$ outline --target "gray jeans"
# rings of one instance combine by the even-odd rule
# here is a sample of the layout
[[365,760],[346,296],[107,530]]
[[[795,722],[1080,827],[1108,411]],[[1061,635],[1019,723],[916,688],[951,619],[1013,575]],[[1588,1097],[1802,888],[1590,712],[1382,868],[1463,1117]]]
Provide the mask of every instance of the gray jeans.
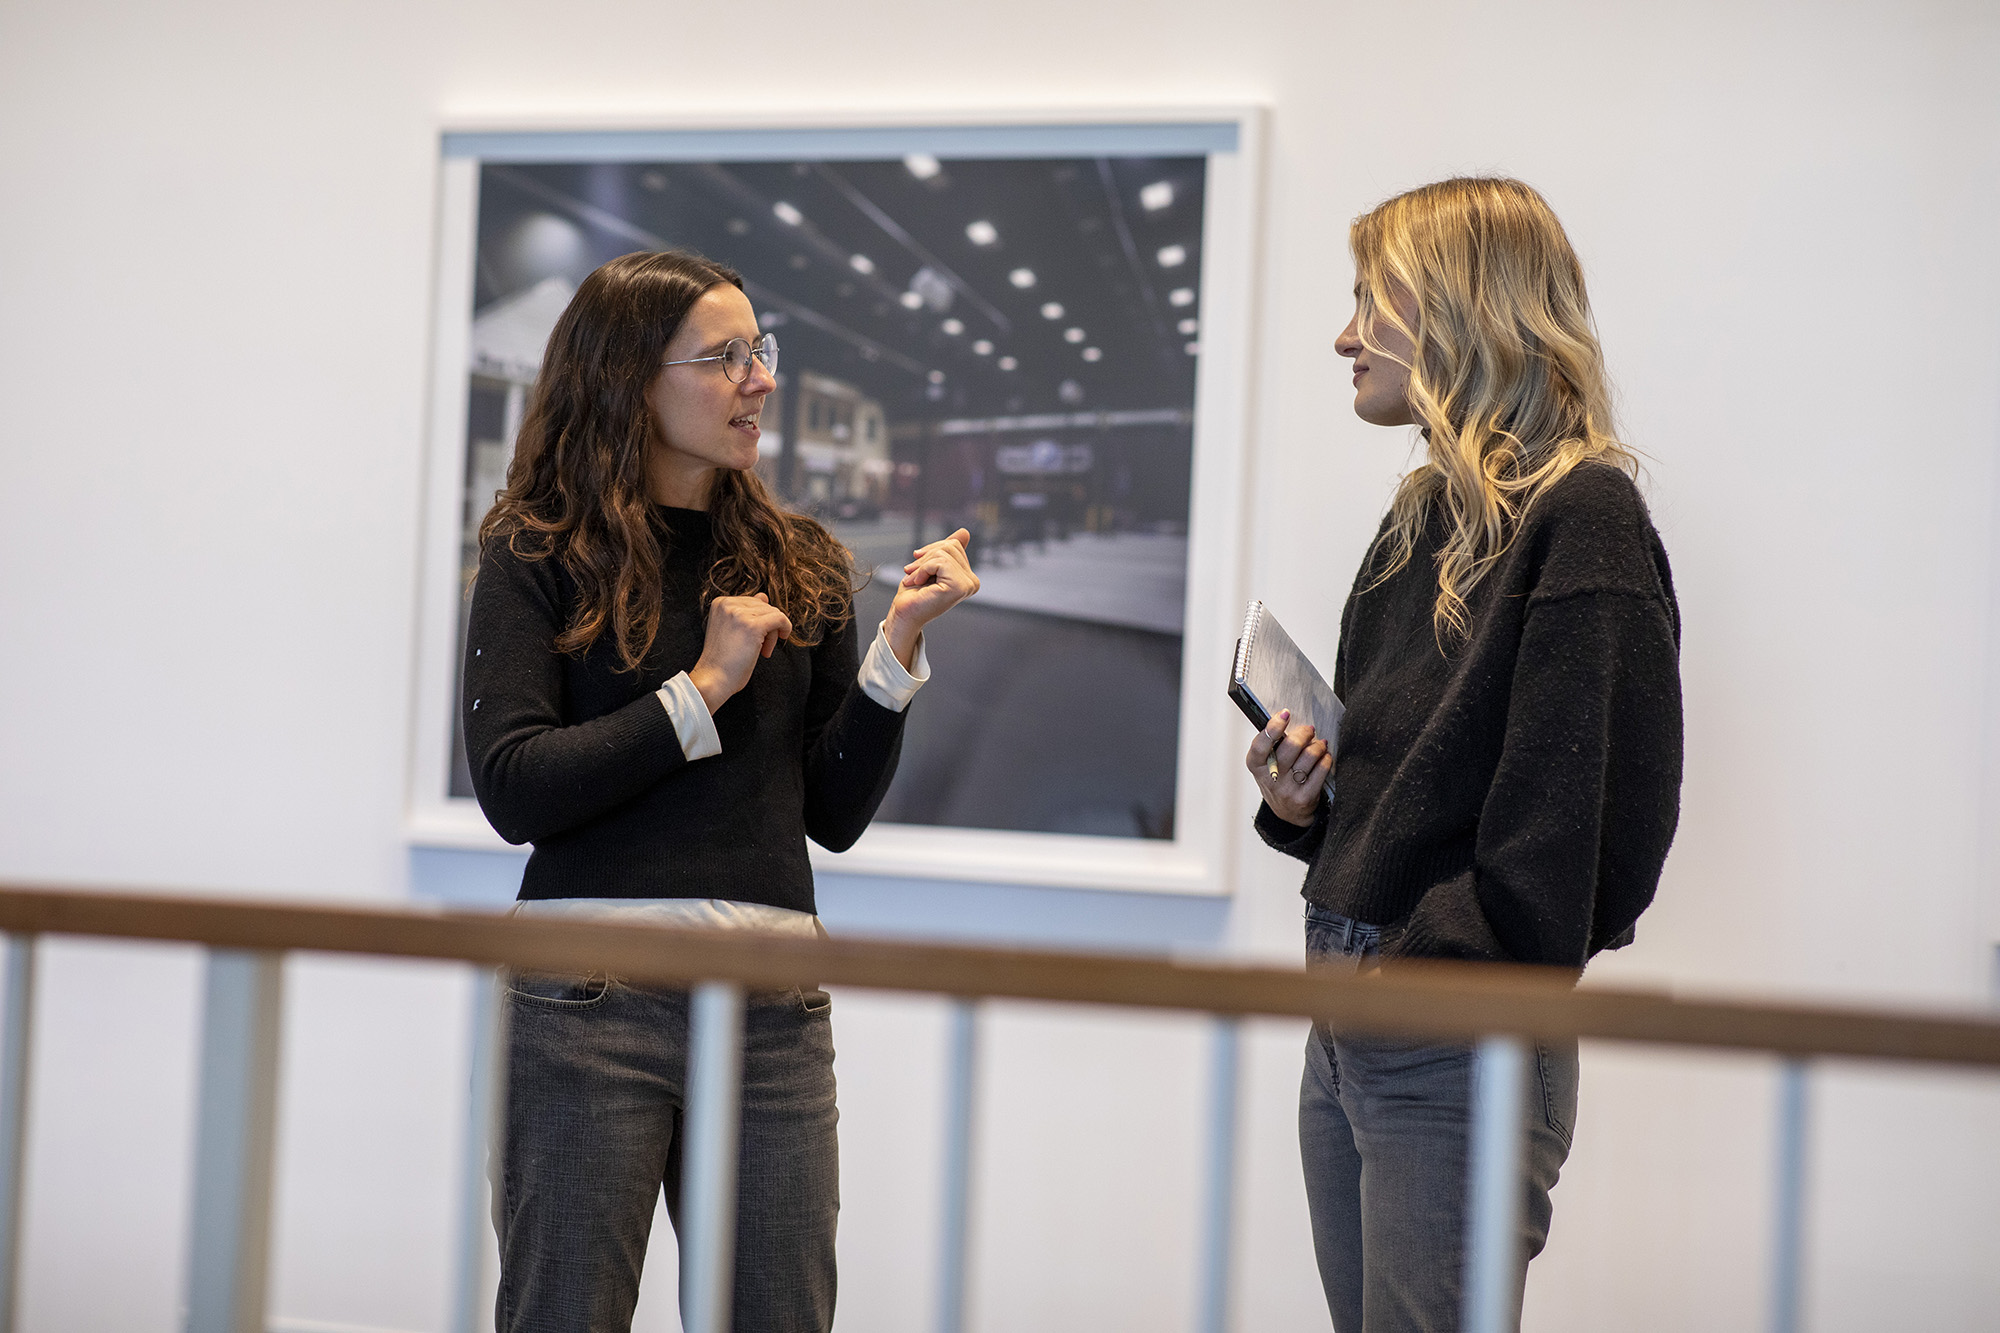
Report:
[[[1460,1325],[1472,1061],[1470,1048],[1346,1035],[1315,1025],[1307,1043],[1300,1107],[1300,1140],[1316,1258],[1336,1333],[1443,1333]],[[1550,1193],[1571,1145],[1578,1088],[1577,1047],[1574,1041],[1537,1045],[1527,1087],[1524,1200],[1515,1299],[1516,1321],[1528,1263],[1545,1245],[1551,1218]],[[1366,968],[1379,948],[1380,930],[1317,908],[1307,908],[1308,965]]]
[[[495,1164],[494,1207],[502,1270],[496,1313],[498,1333],[627,1333],[633,1313],[655,1205],[663,1187],[670,1217],[678,1224],[689,1001],[687,991],[628,987],[614,980],[517,975],[507,995],[509,1087],[506,1133]],[[816,990],[754,994],[746,1005],[733,1328],[741,1333],[824,1333],[833,1321],[838,1176],[830,997]]]

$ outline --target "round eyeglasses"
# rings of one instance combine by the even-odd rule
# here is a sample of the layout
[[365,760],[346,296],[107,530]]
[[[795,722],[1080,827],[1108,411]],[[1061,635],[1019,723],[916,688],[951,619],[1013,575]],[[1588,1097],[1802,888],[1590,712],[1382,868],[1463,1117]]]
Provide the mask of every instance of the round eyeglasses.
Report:
[[742,338],[731,339],[720,354],[697,358],[661,362],[662,366],[720,362],[726,376],[731,382],[740,384],[746,382],[750,373],[753,356],[762,361],[766,370],[775,377],[778,365],[779,348],[774,335],[766,333],[754,344]]

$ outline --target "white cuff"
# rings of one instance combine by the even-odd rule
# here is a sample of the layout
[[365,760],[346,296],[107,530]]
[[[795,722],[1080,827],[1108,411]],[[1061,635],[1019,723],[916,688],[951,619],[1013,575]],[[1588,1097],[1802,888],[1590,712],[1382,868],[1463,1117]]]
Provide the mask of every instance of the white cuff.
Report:
[[665,682],[656,693],[669,715],[686,759],[693,761],[720,754],[722,747],[714,723],[703,698],[685,670]]
[[931,676],[921,633],[915,649],[913,669],[905,669],[897,658],[886,637],[886,619],[878,627],[878,632],[860,667],[857,680],[869,698],[883,707],[895,712],[902,712],[918,690]]

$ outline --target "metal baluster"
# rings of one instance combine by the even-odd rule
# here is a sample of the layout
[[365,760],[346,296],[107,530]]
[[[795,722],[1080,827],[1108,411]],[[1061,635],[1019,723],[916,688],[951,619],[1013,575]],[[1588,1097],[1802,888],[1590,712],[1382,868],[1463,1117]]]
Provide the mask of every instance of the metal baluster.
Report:
[[1803,1236],[1806,1181],[1806,1141],[1808,1125],[1807,1072],[1804,1061],[1789,1058],[1780,1064],[1776,1158],[1774,1226],[1769,1323],[1772,1333],[1796,1333],[1801,1326],[1801,1296],[1803,1276]]
[[1519,1258],[1522,1200],[1523,1099],[1528,1053],[1525,1042],[1513,1037],[1484,1037],[1477,1043],[1472,1080],[1473,1099],[1462,1325],[1467,1333],[1505,1333],[1517,1326],[1515,1284]]
[[282,986],[282,957],[272,952],[213,950],[208,954],[188,1278],[187,1333],[264,1333]]
[[460,1210],[452,1329],[457,1333],[479,1333],[493,1322],[487,1297],[488,1239],[492,1229],[487,1154],[501,1151],[506,1089],[505,972],[482,968],[474,970],[470,1041],[469,1094],[460,1169]]
[[744,997],[740,985],[708,981],[694,988],[691,1004],[682,1214],[683,1240],[682,1316],[686,1333],[726,1333],[730,1326],[733,1288]]
[[961,1333],[964,1326],[967,1285],[972,1162],[978,1043],[976,1002],[962,997],[951,1000],[945,1146],[943,1171],[936,1320],[936,1333]]
[[37,940],[32,934],[7,936],[3,1029],[0,1033],[0,1333],[12,1333],[16,1321],[28,1096]]
[[1229,1308],[1241,1052],[1241,1020],[1217,1016],[1214,1021],[1210,1079],[1209,1133],[1202,1249],[1197,1308],[1197,1327],[1201,1333],[1225,1333]]

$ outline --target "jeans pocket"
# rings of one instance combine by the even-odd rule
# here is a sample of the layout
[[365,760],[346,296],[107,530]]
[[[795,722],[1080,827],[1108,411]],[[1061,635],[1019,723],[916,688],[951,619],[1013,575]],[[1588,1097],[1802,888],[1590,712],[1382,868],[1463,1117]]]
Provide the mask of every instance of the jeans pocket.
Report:
[[1340,941],[1340,924],[1344,919],[1309,905],[1305,915],[1305,940],[1308,965],[1324,963],[1330,958],[1337,959],[1343,952]]
[[1574,1043],[1562,1049],[1554,1049],[1538,1043],[1535,1047],[1538,1081],[1544,1118],[1549,1129],[1558,1135],[1566,1149],[1572,1144],[1578,1098],[1578,1061]]
[[507,996],[510,1002],[559,1011],[579,1011],[600,1005],[610,993],[610,979],[601,973],[582,976],[525,972],[510,974]]

